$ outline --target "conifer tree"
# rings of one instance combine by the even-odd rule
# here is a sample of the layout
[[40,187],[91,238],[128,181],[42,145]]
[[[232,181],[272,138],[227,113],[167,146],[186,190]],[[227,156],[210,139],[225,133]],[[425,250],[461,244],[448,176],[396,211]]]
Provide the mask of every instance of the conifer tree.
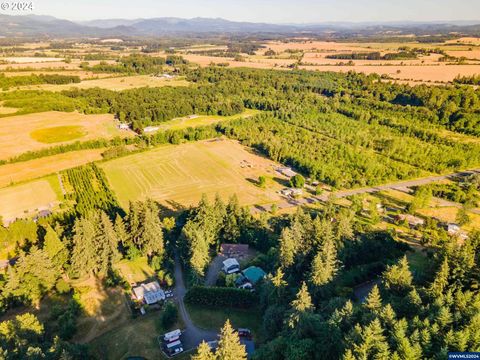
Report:
[[372,312],[376,314],[379,314],[382,308],[382,302],[378,286],[374,285],[372,289],[368,295],[365,301],[364,306]]
[[429,289],[432,296],[436,297],[440,297],[442,296],[444,291],[447,287],[448,285],[449,273],[449,267],[448,260],[449,259],[445,258],[441,265],[441,266],[435,277],[435,278]]
[[289,326],[293,328],[298,323],[300,319],[303,314],[311,312],[314,310],[314,306],[306,284],[307,283],[303,282],[296,296],[295,300],[293,300],[291,304],[292,310],[289,321]]
[[60,239],[55,231],[49,225],[46,230],[44,241],[44,249],[47,254],[51,260],[55,265],[60,272],[66,263],[69,255],[68,250],[64,244]]
[[405,255],[397,264],[390,266],[389,265],[383,275],[383,279],[386,289],[390,289],[399,294],[404,293],[410,289],[412,285],[412,275],[410,271],[408,261]]
[[197,349],[197,353],[191,357],[191,360],[215,360],[216,356],[212,351],[209,345],[204,341],[201,342]]
[[311,274],[311,280],[314,285],[319,286],[324,285],[331,281],[335,276],[338,272],[340,266],[337,257],[337,252],[334,244],[332,240],[327,240],[323,245],[321,249],[314,258],[312,265]]
[[247,356],[245,346],[241,344],[238,334],[234,332],[229,320],[227,319],[226,323],[221,330],[220,338],[217,350],[216,351],[216,359],[221,360],[246,360]]

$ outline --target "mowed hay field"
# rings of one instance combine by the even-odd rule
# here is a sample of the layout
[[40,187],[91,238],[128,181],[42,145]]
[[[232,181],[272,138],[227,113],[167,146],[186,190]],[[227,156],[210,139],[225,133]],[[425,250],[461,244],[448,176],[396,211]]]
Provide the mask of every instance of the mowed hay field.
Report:
[[58,204],[58,195],[52,185],[53,179],[41,179],[24,184],[0,189],[0,214],[2,217],[5,224],[17,218],[23,218],[30,217],[39,211],[53,208],[54,206]]
[[98,87],[106,89],[119,91],[129,89],[143,87],[183,86],[188,86],[189,82],[181,78],[177,79],[176,78],[170,79],[147,75],[140,75],[136,76],[125,76],[88,80],[84,80],[77,84],[71,84],[57,85],[51,84],[33,85],[18,87],[23,90],[36,90],[59,91],[67,90],[73,88],[86,89]]
[[83,141],[100,138],[111,138],[115,136],[133,136],[133,132],[121,131],[116,128],[113,115],[108,114],[92,115],[86,115],[75,112],[70,113],[50,111],[46,112],[23,115],[5,117],[0,119],[0,159],[7,159],[26,152],[38,150],[55,145],[63,144],[79,140]]
[[171,208],[175,209],[177,205],[186,206],[195,205],[200,199],[203,192],[212,198],[217,193],[224,198],[237,194],[241,203],[249,205],[267,203],[279,200],[279,196],[276,192],[281,186],[275,183],[266,190],[258,188],[254,183],[260,175],[273,174],[275,163],[250,152],[237,142],[226,140],[212,140],[178,145],[168,145],[146,152],[117,159],[100,164],[104,170],[111,186],[123,206],[127,206],[129,201],[150,198],[154,199]]
[[47,175],[102,159],[101,153],[105,150],[103,149],[95,149],[91,150],[84,150],[65,153],[17,163],[8,164],[0,166],[0,189],[14,183],[24,182],[30,180],[36,179]]

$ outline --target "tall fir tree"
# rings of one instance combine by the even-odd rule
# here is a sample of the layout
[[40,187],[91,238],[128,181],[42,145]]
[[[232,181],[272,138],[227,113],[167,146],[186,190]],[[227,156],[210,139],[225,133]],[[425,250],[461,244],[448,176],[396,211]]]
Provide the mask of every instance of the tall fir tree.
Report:
[[228,319],[225,324],[221,330],[220,338],[218,346],[216,353],[216,359],[221,360],[246,360],[247,356],[245,346],[241,344],[238,334],[234,331]]

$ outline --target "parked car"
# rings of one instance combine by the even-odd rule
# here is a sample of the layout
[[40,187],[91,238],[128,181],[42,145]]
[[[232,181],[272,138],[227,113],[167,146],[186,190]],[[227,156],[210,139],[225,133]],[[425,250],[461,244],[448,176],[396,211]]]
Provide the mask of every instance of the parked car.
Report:
[[236,330],[240,338],[251,339],[252,339],[252,334],[250,330],[246,328],[238,328]]
[[181,353],[184,351],[183,346],[180,340],[175,341],[170,343],[166,343],[164,346],[164,349],[166,353],[170,356],[173,356]]

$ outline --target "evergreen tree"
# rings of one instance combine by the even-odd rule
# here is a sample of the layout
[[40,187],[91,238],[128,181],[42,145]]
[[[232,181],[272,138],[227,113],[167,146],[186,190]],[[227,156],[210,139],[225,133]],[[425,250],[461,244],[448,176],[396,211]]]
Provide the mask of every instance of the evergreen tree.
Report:
[[367,309],[376,314],[379,314],[382,308],[382,302],[379,289],[377,285],[374,285],[372,289],[368,295],[365,301],[364,305]]
[[297,325],[299,321],[301,316],[306,313],[312,312],[314,310],[314,306],[306,284],[307,283],[303,282],[296,296],[295,300],[293,300],[291,304],[292,310],[289,321],[289,326],[293,328]]
[[58,271],[62,270],[68,260],[69,253],[66,247],[60,239],[55,231],[49,225],[46,230],[44,241],[44,250],[47,254],[51,260],[57,267]]
[[339,270],[340,265],[337,259],[337,252],[334,245],[332,241],[328,240],[323,244],[321,250],[317,254],[314,259],[312,264],[311,277],[312,283],[317,286],[325,285],[332,280]]
[[383,280],[386,289],[390,289],[399,294],[404,293],[410,289],[412,285],[412,275],[410,271],[408,261],[405,255],[397,264],[387,267],[387,270],[383,274]]
[[192,355],[191,360],[215,360],[216,356],[212,351],[209,345],[204,341],[202,341],[202,343],[198,346],[196,355]]
[[279,253],[280,259],[280,263],[283,268],[287,268],[292,265],[293,265],[297,249],[297,243],[293,231],[289,228],[283,228],[280,238],[280,255]]
[[449,271],[450,273],[449,267],[448,260],[449,259],[445,258],[441,265],[441,266],[435,277],[435,278],[429,289],[432,296],[436,297],[440,297],[444,294],[443,293],[447,287],[449,282]]
[[246,360],[247,356],[245,346],[241,344],[238,334],[234,332],[229,320],[227,320],[224,326],[221,330],[220,338],[218,346],[216,353],[216,359],[221,360]]

